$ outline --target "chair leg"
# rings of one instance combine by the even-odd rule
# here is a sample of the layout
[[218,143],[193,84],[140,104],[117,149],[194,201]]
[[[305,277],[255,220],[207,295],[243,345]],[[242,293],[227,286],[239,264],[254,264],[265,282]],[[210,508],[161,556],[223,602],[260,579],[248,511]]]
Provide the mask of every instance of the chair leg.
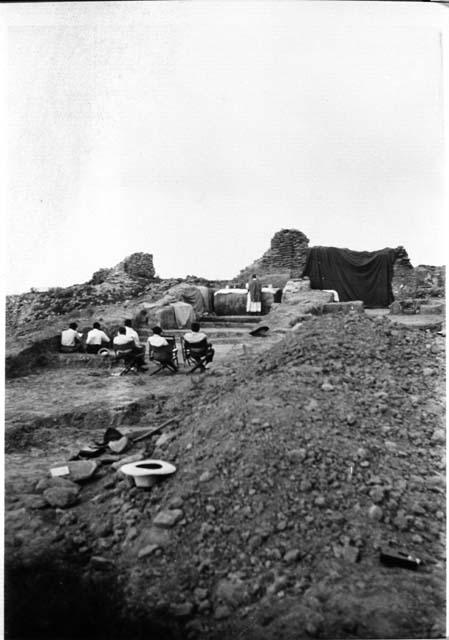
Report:
[[154,375],[160,371],[164,368],[162,364],[160,367],[151,373],[150,374],[150,375]]
[[198,369],[200,369],[202,372],[205,371],[205,368],[203,364],[201,363],[196,363],[194,367],[189,371],[189,373],[193,373],[194,372]]

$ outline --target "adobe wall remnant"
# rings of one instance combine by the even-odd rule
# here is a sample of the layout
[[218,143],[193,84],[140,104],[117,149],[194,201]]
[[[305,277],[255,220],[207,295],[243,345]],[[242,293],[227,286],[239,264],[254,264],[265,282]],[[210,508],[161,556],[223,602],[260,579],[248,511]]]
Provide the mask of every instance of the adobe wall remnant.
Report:
[[73,285],[69,287],[54,287],[42,292],[35,291],[19,295],[7,296],[6,303],[6,323],[8,328],[13,330],[24,323],[56,317],[68,313],[73,313],[73,318],[82,310],[99,305],[117,303],[138,296],[154,288],[158,289],[159,280],[155,276],[152,254],[139,252],[131,254],[113,268],[103,268],[96,271],[89,282]]
[[415,297],[416,285],[416,276],[415,271],[411,263],[407,252],[403,246],[400,246],[395,249],[395,261],[393,266],[392,289],[394,300],[400,300],[412,297]]
[[153,279],[155,275],[155,271],[153,263],[153,254],[138,252],[132,254],[124,260],[124,270],[130,277],[135,279],[142,278],[149,280]]
[[270,283],[274,286],[284,286],[289,279],[301,277],[307,258],[307,252],[309,240],[305,234],[298,230],[294,229],[282,229],[274,235],[271,240],[270,247],[263,255],[263,256],[241,271],[233,280],[242,283],[248,281],[253,272],[266,281],[270,278]]
[[410,299],[437,298],[444,298],[445,294],[445,266],[420,265],[414,268],[411,263],[407,253],[404,247],[400,246],[395,250],[396,257],[393,269],[392,288],[395,301],[402,301]]

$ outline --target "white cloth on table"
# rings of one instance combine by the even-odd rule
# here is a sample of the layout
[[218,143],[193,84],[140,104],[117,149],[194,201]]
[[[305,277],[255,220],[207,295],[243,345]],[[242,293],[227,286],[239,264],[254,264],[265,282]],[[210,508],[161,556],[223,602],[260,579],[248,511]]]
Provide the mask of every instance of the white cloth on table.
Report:
[[339,302],[339,296],[337,291],[335,290],[325,289],[322,291],[332,293],[333,295],[333,301],[335,302]]

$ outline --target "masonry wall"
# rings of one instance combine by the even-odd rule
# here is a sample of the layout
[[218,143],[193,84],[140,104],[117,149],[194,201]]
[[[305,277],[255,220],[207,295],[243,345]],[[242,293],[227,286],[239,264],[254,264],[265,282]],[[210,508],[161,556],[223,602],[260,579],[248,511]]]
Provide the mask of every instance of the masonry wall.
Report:
[[270,247],[263,255],[263,256],[241,271],[234,280],[242,283],[247,281],[254,273],[265,280],[269,280],[276,286],[283,286],[290,278],[300,278],[306,262],[309,240],[305,234],[298,230],[294,229],[283,229],[274,235],[271,241]]

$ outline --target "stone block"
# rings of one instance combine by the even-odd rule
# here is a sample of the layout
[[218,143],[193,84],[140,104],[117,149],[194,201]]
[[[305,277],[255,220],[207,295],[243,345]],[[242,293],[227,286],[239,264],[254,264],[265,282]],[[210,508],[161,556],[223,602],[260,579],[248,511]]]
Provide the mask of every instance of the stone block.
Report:
[[445,305],[442,303],[436,303],[434,304],[423,304],[420,306],[419,313],[423,315],[444,314],[445,310]]
[[328,303],[323,305],[323,314],[329,314],[342,313],[346,314],[351,312],[364,313],[364,305],[362,301],[346,301],[348,302]]
[[70,488],[60,487],[55,487],[44,490],[43,496],[49,505],[54,507],[65,508],[73,506],[78,500],[78,492]]
[[390,312],[390,314],[394,315],[398,315],[402,313],[402,309],[401,304],[399,301],[395,301],[389,306]]

